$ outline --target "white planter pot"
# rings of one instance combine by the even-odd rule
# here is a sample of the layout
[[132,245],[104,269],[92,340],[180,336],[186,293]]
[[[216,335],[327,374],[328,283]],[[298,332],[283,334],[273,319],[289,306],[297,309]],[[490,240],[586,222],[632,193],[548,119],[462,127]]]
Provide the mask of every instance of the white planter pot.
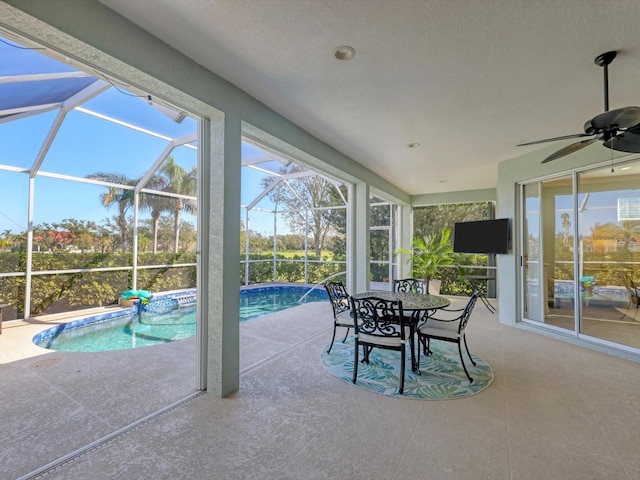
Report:
[[442,281],[439,279],[433,279],[429,281],[429,294],[438,295],[440,294],[440,289]]

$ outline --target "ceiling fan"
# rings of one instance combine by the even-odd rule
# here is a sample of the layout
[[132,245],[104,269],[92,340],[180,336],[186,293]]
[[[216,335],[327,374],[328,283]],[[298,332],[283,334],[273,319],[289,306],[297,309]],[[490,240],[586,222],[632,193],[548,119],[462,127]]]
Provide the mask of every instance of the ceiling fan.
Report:
[[541,163],[546,163],[575,152],[599,140],[603,142],[604,146],[613,150],[634,153],[640,153],[640,107],[630,106],[609,111],[608,72],[608,66],[616,56],[617,51],[610,51],[597,56],[594,61],[596,65],[603,67],[604,75],[604,112],[587,121],[584,126],[584,133],[555,137],[516,145],[525,146],[574,138],[587,137],[591,138],[579,141],[562,148],[544,159]]

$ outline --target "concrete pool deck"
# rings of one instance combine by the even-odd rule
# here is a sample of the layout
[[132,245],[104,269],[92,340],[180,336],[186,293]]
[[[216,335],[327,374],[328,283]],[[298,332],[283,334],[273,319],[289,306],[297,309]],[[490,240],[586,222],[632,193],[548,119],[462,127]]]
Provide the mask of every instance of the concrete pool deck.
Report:
[[[78,318],[105,313],[105,308],[71,316],[55,315],[22,321],[6,322],[0,340],[0,421],[3,433],[0,437],[0,479],[18,478],[147,416],[196,392],[196,337],[143,348],[102,352],[62,352],[45,349],[32,344],[33,335],[45,329]],[[251,371],[270,359],[319,334],[324,338],[329,334],[333,321],[329,302],[314,302],[240,323],[241,352],[240,367],[243,372]],[[107,311],[120,307],[108,307]]]
[[40,316],[22,320],[3,321],[3,329],[0,338],[0,364],[21,360],[45,354],[49,351],[34,344],[32,340],[35,335],[49,328],[78,319],[114,312],[124,312],[132,309],[115,305],[72,312]]
[[[331,338],[332,313],[328,302],[316,302],[240,323],[240,390],[224,400],[205,393],[180,402],[195,392],[195,340],[189,339],[133,350],[92,353],[54,352],[0,365],[0,479],[59,480],[113,479],[134,480],[222,479],[290,480],[376,478],[396,480],[412,478],[471,480],[604,479],[634,480],[640,478],[638,395],[640,384],[638,363],[503,324],[484,308],[475,308],[468,329],[469,349],[489,362],[496,376],[491,386],[476,396],[448,401],[407,400],[375,394],[341,381],[326,372],[318,357]],[[176,402],[173,408],[48,470],[31,475],[38,468]],[[374,421],[362,421],[354,412],[364,403],[385,414]],[[454,307],[460,307],[465,300],[453,297]],[[358,456],[344,454],[354,449],[356,438]],[[0,348],[8,347],[2,334]]]

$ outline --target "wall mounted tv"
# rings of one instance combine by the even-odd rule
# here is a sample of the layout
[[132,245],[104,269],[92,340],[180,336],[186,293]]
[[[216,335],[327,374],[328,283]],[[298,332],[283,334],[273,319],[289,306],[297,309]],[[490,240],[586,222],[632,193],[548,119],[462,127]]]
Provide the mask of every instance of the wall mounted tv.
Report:
[[481,221],[459,222],[454,224],[454,235],[453,246],[454,252],[461,253],[504,254],[508,253],[510,244],[510,223],[509,219],[494,219]]

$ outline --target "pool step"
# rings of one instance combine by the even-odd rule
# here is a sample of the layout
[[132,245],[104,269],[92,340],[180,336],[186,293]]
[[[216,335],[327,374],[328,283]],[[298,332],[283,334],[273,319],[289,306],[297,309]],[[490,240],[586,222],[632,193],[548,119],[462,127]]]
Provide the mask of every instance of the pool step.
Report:
[[196,303],[196,295],[194,294],[187,294],[189,295],[185,295],[174,297],[174,300],[176,300],[180,306],[192,305]]
[[188,294],[185,295],[167,298],[152,299],[146,306],[145,304],[142,310],[155,313],[165,313],[186,306],[192,306],[196,304],[196,294]]

